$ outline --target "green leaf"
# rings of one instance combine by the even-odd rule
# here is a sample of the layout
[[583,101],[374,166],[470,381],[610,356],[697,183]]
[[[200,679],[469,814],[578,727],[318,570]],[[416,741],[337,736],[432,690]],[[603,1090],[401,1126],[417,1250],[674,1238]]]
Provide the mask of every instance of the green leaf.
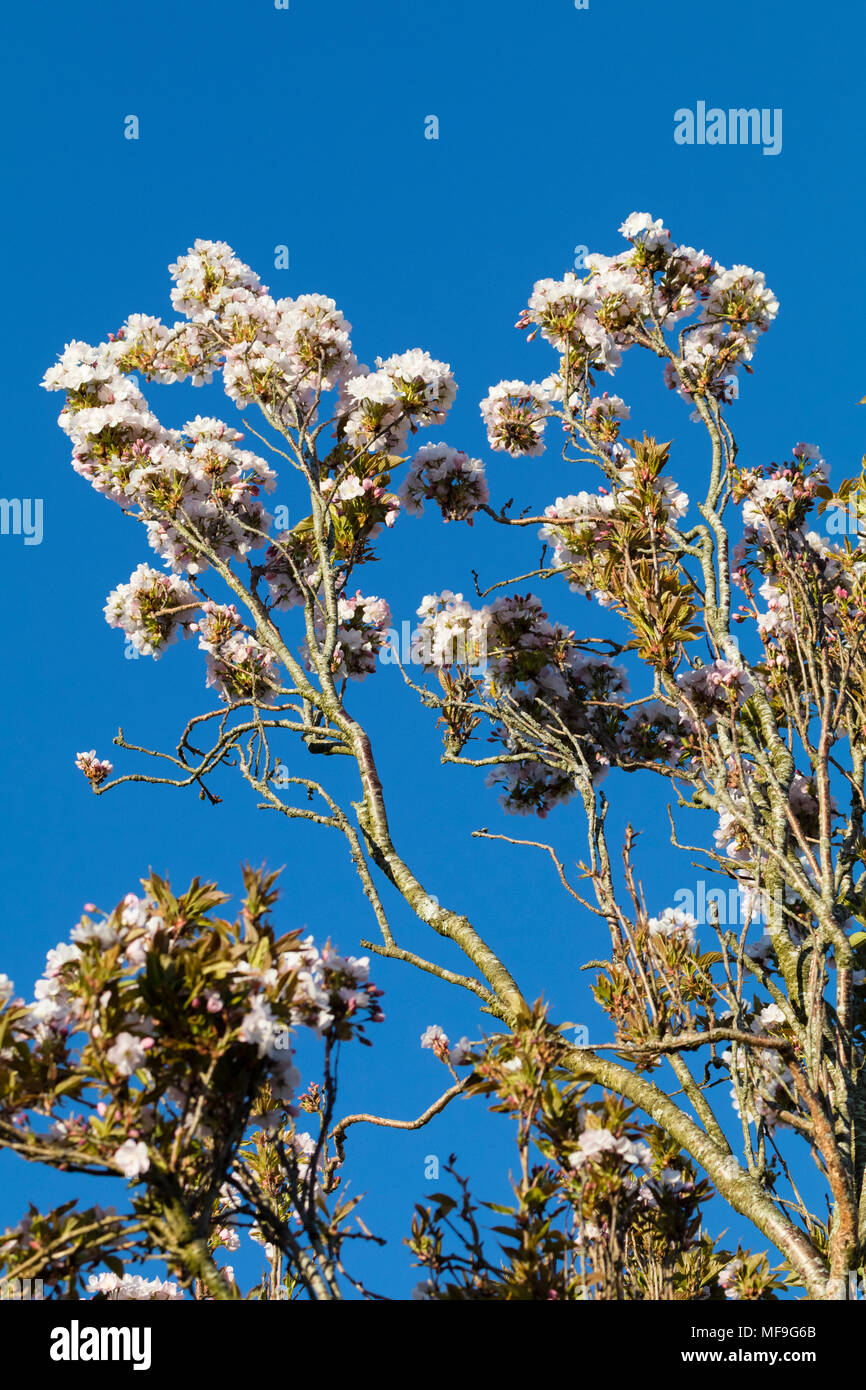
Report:
[[446,1194],[439,1194],[435,1193],[431,1195],[431,1200],[437,1203],[437,1216],[447,1216],[457,1205],[455,1199]]

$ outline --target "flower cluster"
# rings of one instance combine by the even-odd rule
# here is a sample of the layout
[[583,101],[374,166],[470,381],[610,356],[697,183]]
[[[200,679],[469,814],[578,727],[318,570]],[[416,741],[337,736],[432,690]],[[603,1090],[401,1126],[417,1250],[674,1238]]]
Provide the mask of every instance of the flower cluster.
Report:
[[72,467],[97,490],[127,508],[137,501],[138,470],[151,464],[152,450],[172,452],[182,442],[177,432],[165,430],[150,410],[135,382],[122,373],[119,365],[124,346],[120,339],[94,347],[79,341],[68,343],[56,366],[46,372],[42,383],[45,389],[66,391],[66,402],[57,422],[73,443]]
[[162,573],[143,563],[136,568],[127,584],[121,584],[109,594],[104,610],[107,623],[124,631],[136,650],[143,655],[152,655],[158,660],[165,648],[175,642],[182,631],[185,637],[193,626],[194,611],[201,602],[188,584],[174,575]]
[[67,400],[58,422],[73,441],[73,467],[96,488],[127,510],[135,510],[146,525],[150,545],[174,568],[194,572],[208,566],[202,548],[225,560],[263,544],[270,522],[257,493],[274,488],[275,473],[252,452],[235,447],[242,436],[217,419],[197,416],[180,431],[165,430],[151,412],[143,395],[124,369],[126,344],[121,337],[95,348],[77,341],[68,345],[58,365],[47,372],[42,383],[48,390],[66,390]]
[[75,764],[84,774],[95,790],[110,774],[113,770],[113,766],[110,761],[97,758],[95,749],[88,752],[79,752],[76,757]]
[[[331,660],[332,670],[337,674],[359,680],[374,672],[380,651],[386,643],[391,625],[391,612],[386,600],[374,596],[365,597],[359,591],[352,597],[339,597],[337,604],[337,639]],[[325,621],[317,617],[316,628],[320,642],[324,639]],[[309,670],[312,666],[311,656],[305,643],[305,659]]]
[[613,602],[626,611],[634,585],[625,583],[626,558],[632,570],[658,549],[670,527],[688,512],[689,496],[664,471],[668,456],[667,448],[647,438],[634,442],[633,456],[618,441],[606,446],[616,464],[616,485],[562,497],[545,509],[546,523],[540,530],[540,538],[552,546],[553,567],[562,571],[572,591],[590,594],[605,606]]
[[683,719],[694,731],[701,725],[712,725],[719,711],[729,710],[754,692],[755,686],[752,674],[740,657],[734,659],[718,658],[706,665],[694,667],[677,675],[676,684],[683,696]]
[[118,1275],[109,1271],[101,1274],[89,1276],[85,1292],[93,1298],[104,1298],[111,1301],[175,1301],[182,1300],[184,1296],[179,1285],[171,1281],[157,1278],[148,1279],[138,1275]]
[[322,480],[320,491],[328,501],[328,511],[334,527],[334,561],[336,565],[360,555],[370,557],[368,543],[380,532],[383,525],[388,529],[393,526],[400,512],[402,500],[386,487],[391,478],[389,473],[377,473],[372,476],[349,471],[339,480],[330,477]]
[[619,396],[605,392],[602,396],[591,398],[585,414],[584,427],[586,434],[607,452],[611,452],[613,446],[619,438],[622,423],[630,418],[630,409]]
[[[781,682],[803,684],[803,652],[807,649],[822,650],[836,673],[848,668],[851,643],[856,643],[866,612],[866,558],[859,536],[856,545],[834,543],[808,526],[813,508],[827,506],[858,510],[862,480],[847,480],[835,496],[828,485],[826,466],[816,446],[802,443],[794,446],[791,459],[780,465],[737,472],[733,479],[734,498],[743,504],[744,537],[734,552],[734,577],[750,599],[737,613],[736,621],[753,620],[765,648],[768,689],[778,691]],[[844,682],[861,681],[848,670]],[[760,609],[758,598],[767,606]]]
[[696,919],[690,914],[674,908],[665,908],[660,917],[649,918],[648,929],[650,934],[682,941],[692,950],[696,944]]
[[[48,1286],[103,1300],[182,1299],[194,1278],[207,1298],[240,1297],[231,1268],[218,1268],[211,1258],[216,1249],[238,1250],[242,1224],[264,1243],[271,1264],[278,1254],[275,1222],[315,1248],[320,1239],[332,1246],[347,1213],[339,1199],[332,1218],[326,1199],[340,1181],[325,1150],[337,1094],[327,1058],[351,1039],[370,1045],[365,1026],[382,1021],[381,991],[369,978],[369,957],[342,956],[329,941],[322,948],[296,931],[277,937],[271,921],[276,876],[245,869],[243,910],[233,923],[214,915],[227,896],[197,879],[178,896],[154,875],[106,915],[89,903],[69,939],[50,951],[31,1004],[15,996],[12,982],[0,976],[0,1036],[3,1040],[0,1133],[14,1135],[14,1146],[59,1168],[107,1174],[131,1184],[130,1211],[77,1211],[71,1202],[44,1216],[33,1207],[16,1229],[0,1235],[0,1270],[37,1272]],[[303,1093],[295,1056],[296,1035],[304,1028],[323,1041],[325,1085],[311,1084]],[[173,1278],[145,1279],[128,1267],[158,1256]],[[319,1138],[295,1126],[302,1111],[319,1113]],[[199,1237],[192,1250],[186,1223],[194,1220]]]
[[351,327],[331,298],[308,293],[295,299],[272,300],[267,294],[241,305],[233,301],[220,317],[220,330],[233,344],[225,353],[223,376],[226,393],[242,411],[251,400],[268,406],[280,399],[288,397],[311,418],[321,392],[340,388],[359,368],[349,338]]
[[739,265],[727,270],[717,266],[701,292],[704,302],[700,319],[688,332],[680,365],[668,364],[666,371],[667,384],[687,399],[697,395],[711,395],[722,401],[730,401],[736,398],[736,369],[752,360],[757,337],[768,329],[778,312],[778,301],[766,285],[764,275],[746,266]]
[[465,453],[440,443],[423,446],[415,455],[400,490],[400,496],[408,513],[415,515],[422,514],[424,500],[435,502],[440,509],[444,521],[465,520],[471,525],[474,513],[490,499],[482,461],[471,458]]
[[550,747],[545,731],[558,728],[566,740],[577,739],[584,748],[587,767],[595,778],[603,776],[624,718],[616,706],[617,696],[628,689],[625,671],[605,658],[587,657],[575,645],[573,631],[550,620],[537,595],[505,595],[476,611],[458,594],[446,591],[425,597],[417,612],[423,621],[413,636],[413,657],[422,664],[439,670],[446,681],[452,680],[455,667],[474,679],[477,698],[484,700],[495,723],[494,738],[502,742],[510,758],[489,775],[489,784],[504,786],[503,806],[520,814],[546,814],[554,804],[568,800],[576,790],[575,774],[564,767],[562,755]]
[[493,686],[510,689],[523,684],[530,697],[540,690],[553,694],[564,695],[567,687],[563,669],[570,655],[574,633],[560,624],[551,622],[538,597],[534,594],[501,596],[482,610],[487,626],[488,678]]
[[383,1022],[385,1016],[378,1002],[382,992],[369,978],[369,957],[341,956],[329,943],[320,951],[316,948],[312,937],[307,937],[284,954],[280,961],[281,968],[297,969],[299,986],[292,1001],[291,1023],[310,1027],[318,1036],[328,1030],[341,1041],[352,1037],[362,1017],[367,1016],[371,1022]]
[[317,577],[320,573],[320,567],[315,558],[315,547],[311,520],[306,520],[283,535],[269,547],[265,555],[264,576],[270,595],[271,606],[278,611],[284,611],[304,603],[305,588],[314,592],[318,586]]
[[[128,894],[110,915],[82,918],[67,941],[50,950],[31,1005],[13,997],[11,984],[1,1007],[15,1057],[15,1076],[3,1109],[40,1110],[52,1119],[51,1135],[75,1153],[135,1181],[146,1177],[155,1161],[168,1163],[177,1126],[188,1127],[190,1144],[224,1130],[232,1107],[262,1086],[290,1113],[301,1076],[294,1064],[293,1031],[303,1026],[334,1041],[364,1036],[364,1021],[381,1022],[380,990],[369,980],[369,959],[339,956],[330,944],[318,951],[311,937],[301,941],[297,933],[276,940],[267,919],[273,879],[248,874],[249,893],[243,918],[233,925],[213,919],[208,912],[226,898],[211,886],[194,883],[187,894],[175,899],[165,883],[154,877],[146,882],[144,896]],[[87,1112],[68,1108],[86,1100]],[[57,1087],[57,1101],[44,1099]]]
[[275,339],[288,359],[287,378],[305,386],[309,389],[335,390],[356,372],[358,364],[351,347],[351,326],[337,307],[334,300],[318,294],[304,294],[294,300],[278,300]]
[[175,283],[171,296],[173,308],[193,321],[210,322],[234,302],[242,302],[261,291],[260,279],[234,253],[226,243],[197,239],[193,247],[168,268]]
[[812,446],[796,445],[791,463],[769,469],[739,470],[734,479],[734,498],[742,502],[744,527],[748,538],[767,542],[774,534],[801,528],[812,504],[827,482],[824,461]]
[[410,432],[435,423],[443,423],[456,395],[457,388],[449,365],[436,360],[420,348],[376,361],[376,371],[354,376],[343,382],[339,410],[341,429],[353,447],[372,454],[380,452],[396,454],[404,448]]
[[[590,273],[583,280],[569,270],[562,280],[539,280],[516,326],[542,335],[560,354],[560,371],[546,383],[549,399],[563,402],[569,412],[587,403],[584,392],[594,372],[612,372],[621,364],[623,352],[638,343],[668,357],[667,382],[687,398],[710,394],[724,401],[734,398],[736,369],[751,359],[756,338],[769,327],[779,307],[762,274],[742,265],[726,271],[702,251],[674,243],[667,228],[650,214],[635,212],[619,228],[631,247],[613,257],[593,253],[585,259]],[[663,332],[701,309],[697,319],[683,330],[681,355],[668,345]],[[581,413],[587,436],[592,438],[593,422],[584,409]]]
[[538,331],[559,352],[567,366],[580,374],[591,368],[602,371],[615,368],[622,361],[619,343],[630,320],[640,321],[641,311],[645,312],[647,292],[638,275],[622,263],[598,256],[588,258],[594,273],[584,281],[570,271],[561,280],[545,279],[536,282],[527,307],[516,323],[519,328],[531,328],[531,337]]
[[649,1167],[651,1159],[650,1150],[646,1144],[633,1142],[624,1134],[617,1135],[607,1128],[601,1127],[585,1128],[579,1138],[577,1147],[570,1156],[571,1166],[576,1169],[591,1161],[607,1155],[614,1155],[618,1162],[630,1167],[636,1165],[645,1169]]
[[427,667],[445,668],[455,665],[475,667],[486,663],[487,614],[485,610],[475,611],[460,593],[444,590],[438,594],[425,595],[416,612],[422,622],[413,634],[412,659]]
[[[606,550],[609,542],[615,534],[615,516],[617,509],[617,495],[601,487],[595,494],[584,491],[557,498],[555,503],[547,506],[544,512],[549,521],[540,531],[540,537],[552,546],[552,563],[555,568],[571,570],[570,587],[579,592],[583,586],[577,575],[582,567],[581,563],[585,557],[598,556]],[[604,599],[605,595],[596,590],[596,597]]]
[[[214,603],[193,623],[198,594],[180,578],[245,559],[267,584],[274,610],[320,600],[325,568],[332,564],[341,608],[335,664],[359,679],[373,670],[389,616],[383,600],[350,598],[345,591],[351,568],[374,558],[369,544],[382,527],[393,526],[402,503],[388,488],[389,473],[410,433],[444,421],[458,389],[449,365],[418,348],[377,360],[373,371],[359,364],[351,347],[351,326],[332,299],[316,293],[276,300],[225,242],[199,240],[171,266],[173,308],[185,318],[171,325],[149,315],[131,314],[119,332],[97,346],[73,341],[43,379],[45,388],[66,393],[59,424],[72,439],[74,468],[143,524],[150,544],[172,573],[167,577],[143,564],[109,596],[105,618],[128,634],[138,653],[157,655],[182,632],[197,630],[208,657],[208,680],[227,701],[265,697],[276,684],[273,657],[243,628],[234,608]],[[284,537],[274,538],[261,495],[275,488],[276,473],[254,453],[240,447],[241,434],[216,418],[197,416],[180,430],[165,428],[153,414],[134,374],[162,384],[185,380],[202,385],[221,372],[226,393],[242,409],[254,401],[277,429],[289,438],[313,492],[317,512],[325,501],[326,556],[310,516]],[[417,454],[403,492],[413,512],[432,499],[448,518],[467,519],[489,499],[482,465],[458,451],[441,446]],[[326,459],[317,461],[311,432],[322,394],[337,392],[331,418],[336,444]],[[260,548],[266,551],[265,565],[253,566],[247,556]],[[84,769],[92,783],[99,770],[94,762]]]
[[487,429],[487,436],[491,449],[509,453],[512,457],[539,456],[544,450],[543,437],[549,411],[549,404],[544,386],[513,380],[501,382],[491,389],[481,404],[481,414]]
[[623,759],[645,762],[674,764],[677,760],[683,748],[682,725],[682,714],[660,700],[648,700],[630,712],[617,736],[617,744]]
[[434,1054],[440,1061],[453,1066],[466,1065],[472,1051],[472,1044],[466,1036],[461,1037],[455,1044],[451,1044],[446,1033],[439,1025],[430,1025],[421,1036],[421,1048],[432,1050]]
[[184,447],[172,450],[153,448],[129,480],[143,511],[149,543],[174,569],[196,573],[210,564],[203,549],[222,561],[245,555],[266,543],[271,520],[258,495],[261,487],[270,492],[275,486],[276,474],[252,452],[235,447],[242,435],[215,418],[199,416],[184,426]]
[[232,605],[220,605],[209,601],[202,604],[202,617],[190,626],[190,630],[198,634],[200,648],[207,653],[207,685],[215,687],[222,699],[229,702],[252,701],[258,704],[273,704],[279,687],[276,657],[271,650],[262,646],[244,627],[237,609]]

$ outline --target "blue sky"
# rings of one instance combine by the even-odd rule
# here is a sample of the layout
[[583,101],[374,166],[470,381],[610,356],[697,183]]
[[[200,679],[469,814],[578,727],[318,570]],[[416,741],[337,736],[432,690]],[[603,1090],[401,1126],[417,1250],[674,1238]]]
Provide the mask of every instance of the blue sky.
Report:
[[[430,434],[486,459],[493,500],[537,507],[596,481],[573,476],[552,449],[539,461],[489,455],[477,403],[500,378],[546,376],[555,359],[541,341],[528,346],[512,326],[536,279],[571,269],[577,245],[613,254],[621,220],[635,208],[663,218],[675,237],[730,263],[763,268],[783,307],[730,414],[746,465],[781,458],[798,439],[819,443],[837,481],[860,465],[865,379],[855,352],[865,302],[856,263],[863,224],[862,16],[791,0],[730,0],[722,9],[666,12],[635,0],[594,0],[581,12],[568,0],[449,0],[413,5],[387,0],[292,0],[285,12],[262,0],[199,6],[90,4],[84,11],[51,1],[10,13],[3,28],[7,299],[2,496],[44,499],[43,544],[0,535],[6,622],[2,761],[4,922],[0,965],[24,991],[89,899],[109,907],[152,866],[180,885],[198,873],[236,890],[241,859],[285,866],[281,920],[350,947],[374,928],[342,847],[314,828],[288,827],[257,811],[244,784],[227,779],[217,809],[177,792],[135,787],[96,800],[72,764],[78,748],[108,754],[119,723],[132,741],[168,747],[191,714],[208,706],[193,643],[158,662],[124,659],[123,639],[102,621],[104,596],[150,553],[137,529],[71,472],[67,442],[55,423],[61,399],[38,390],[39,379],[68,339],[101,340],[133,311],[169,316],[167,265],[198,236],[227,240],[278,296],[314,291],[334,296],[354,326],[354,347],[363,361],[419,345],[452,364],[461,390],[447,426]],[[596,927],[564,899],[542,855],[469,839],[475,827],[533,836],[543,827],[506,818],[478,772],[440,767],[438,735],[387,667],[352,697],[373,732],[398,844],[431,892],[468,915],[508,962],[529,998],[545,992],[557,1017],[585,1021],[597,1039],[605,1028],[578,967],[604,945]],[[424,1156],[455,1151],[481,1197],[500,1197],[510,1152],[507,1123],[462,1103],[421,1134],[385,1135],[356,1127],[352,1135],[353,1187],[368,1191],[365,1219],[390,1245],[360,1262],[373,1287],[398,1298],[416,1281],[400,1241],[425,1187]],[[472,1003],[407,967],[377,963],[388,1018],[371,1049],[346,1056],[345,1104],[406,1118],[427,1107],[448,1077],[417,1039],[428,1023],[478,1036]],[[484,583],[534,567],[537,539],[494,527],[443,527],[429,516],[400,522],[363,587],[388,597],[397,620],[411,619],[422,594],[447,587],[470,594],[474,566]],[[674,440],[672,474],[694,494],[707,466],[704,437],[653,365],[630,354],[613,387],[631,403],[633,427]],[[662,797],[647,782],[610,783],[613,843],[627,818],[645,828],[638,865],[651,908],[660,910],[699,875],[668,850]],[[675,145],[674,111],[697,104],[783,110],[783,150]],[[70,1182],[3,1158],[0,1226],[15,1220],[30,1198],[47,1207],[70,1193]],[[173,387],[148,392],[164,423],[177,426],[200,410],[236,422],[222,393]],[[552,814],[542,830],[568,862],[584,851],[582,818],[576,807]],[[550,614],[586,632],[604,631],[586,601],[547,587]],[[406,946],[427,949],[423,930],[395,903],[395,924]],[[287,478],[273,496],[299,518],[302,501]],[[289,246],[290,269],[273,270],[275,246]],[[124,139],[124,117],[139,117],[140,139]],[[439,140],[423,138],[427,116],[439,117]]]

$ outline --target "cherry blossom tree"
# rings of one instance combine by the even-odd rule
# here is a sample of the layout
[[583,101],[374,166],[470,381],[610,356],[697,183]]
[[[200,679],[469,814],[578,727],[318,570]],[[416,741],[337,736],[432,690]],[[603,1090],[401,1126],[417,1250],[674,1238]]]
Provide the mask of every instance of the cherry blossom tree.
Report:
[[[93,749],[77,761],[98,797],[140,780],[214,797],[212,775],[233,765],[265,809],[335,831],[345,840],[379,934],[361,949],[437,976],[481,1005],[486,1037],[454,1050],[435,1029],[424,1038],[446,1066],[469,1068],[416,1123],[427,1122],[464,1089],[488,1095],[515,1120],[520,1163],[506,1277],[486,1251],[466,1178],[418,1213],[410,1244],[430,1276],[419,1297],[640,1297],[771,1296],[782,1281],[812,1299],[845,1299],[862,1264],[866,1234],[863,945],[864,565],[859,546],[815,530],[831,508],[866,517],[866,473],[833,491],[817,447],[797,443],[783,463],[740,468],[728,410],[779,305],[761,273],[675,243],[661,221],[635,212],[621,226],[625,249],[586,257],[587,275],[539,280],[516,326],[554,351],[541,381],[500,380],[480,404],[491,452],[530,461],[558,435],[564,471],[598,469],[599,487],[558,497],[538,516],[493,503],[483,462],[442,441],[413,447],[416,433],[443,426],[457,390],[450,367],[419,349],[360,365],[343,314],[323,295],[275,300],[226,244],[200,241],[172,267],[174,324],[135,314],[100,346],[71,342],[43,384],[66,395],[59,423],[72,441],[74,470],[143,527],[154,557],[108,595],[105,615],[142,654],[158,658],[182,636],[198,642],[216,707],[189,713],[173,751],[114,741],[133,764],[119,773]],[[547,854],[569,904],[610,929],[610,956],[596,962],[595,997],[611,1022],[613,1041],[585,1046],[525,995],[498,946],[460,908],[432,897],[399,847],[370,735],[353,711],[352,683],[398,665],[407,693],[439,720],[445,762],[485,769],[508,811],[544,817],[574,798],[584,811],[587,837],[570,868],[543,840],[476,833]],[[445,522],[514,528],[515,572],[468,598],[447,588],[420,599],[409,659],[395,641],[387,599],[353,587],[387,530],[435,507]],[[704,923],[672,901],[652,911],[644,899],[633,828],[617,851],[608,841],[608,804],[639,774],[669,788],[671,845],[731,882],[744,909],[736,927],[712,909]],[[654,356],[706,438],[706,474],[696,502],[671,477],[671,448],[643,429],[626,438],[630,406],[603,387],[632,347]],[[155,1143],[115,1097],[121,1068],[148,1062],[141,1004],[105,1023],[95,1013],[99,982],[76,965],[87,1002],[73,1019],[92,1028],[83,1070],[95,1078],[101,1036],[113,1038],[103,1073],[110,1140],[133,1177]],[[290,1193],[268,1238],[307,1293],[335,1297],[342,1226]],[[170,429],[154,416],[139,382],[209,384],[218,375],[266,458],[242,447],[239,431],[210,416]],[[245,1134],[235,1092],[216,1099],[207,1163],[181,1204],[221,1190]],[[741,1251],[716,1258],[698,1211],[711,1190],[752,1225],[783,1263]],[[315,1098],[322,1136],[308,1162],[323,1190],[335,1180],[350,1122],[398,1124],[382,1116],[334,1118],[327,1074]],[[40,1059],[74,1016],[39,1012],[41,998],[13,1023],[14,1046]],[[423,957],[398,942],[380,891],[389,883],[432,933]],[[357,800],[343,806],[325,777],[310,776],[297,745],[319,758],[348,757],[357,772]],[[338,965],[335,982],[354,1004],[317,1024],[325,1039],[374,1006],[355,966]],[[309,513],[288,532],[278,531],[264,504],[278,477],[295,480]],[[262,1005],[296,1028],[285,970],[268,958]],[[279,1116],[280,1190],[291,1186],[292,1100]],[[829,1216],[801,1197],[800,1167],[812,1164],[827,1194]],[[579,632],[586,597],[610,615],[604,640]],[[436,961],[437,936],[464,953],[464,974]],[[324,953],[309,1008],[334,996]],[[152,882],[145,920],[175,921]],[[218,1044],[262,1048],[251,1023]],[[524,558],[525,531],[544,542],[540,562]],[[204,1267],[193,1275],[212,1291],[225,1287]],[[190,1276],[174,1235],[164,1248]],[[201,922],[191,962],[211,938]],[[271,889],[250,879],[255,904]],[[291,1210],[304,1230],[291,1245]]]
[[[133,1188],[129,1210],[78,1207],[73,1201],[45,1215],[33,1207],[19,1226],[0,1237],[0,1259],[11,1280],[41,1279],[57,1297],[106,1296],[180,1299],[186,1284],[200,1296],[225,1300],[240,1296],[231,1267],[217,1267],[214,1251],[238,1249],[240,1228],[264,1246],[270,1268],[257,1295],[285,1299],[299,1286],[316,1298],[338,1297],[345,1227],[355,1202],[337,1196],[326,1149],[336,1097],[335,1059],[341,1043],[368,1042],[364,1024],[381,1022],[380,991],[369,979],[369,958],[341,957],[329,943],[322,950],[296,932],[277,938],[271,921],[275,876],[246,870],[243,911],[233,924],[212,915],[228,895],[196,880],[180,897],[154,875],[106,915],[90,904],[68,940],[50,951],[31,1006],[2,979],[0,1142],[23,1157],[67,1171],[127,1178]],[[294,1061],[294,1037],[309,1029],[322,1041],[322,1078],[297,1097],[302,1077]],[[180,1283],[129,1272],[155,1259],[167,1262]],[[296,1124],[307,1110],[321,1121],[316,1137]]]

